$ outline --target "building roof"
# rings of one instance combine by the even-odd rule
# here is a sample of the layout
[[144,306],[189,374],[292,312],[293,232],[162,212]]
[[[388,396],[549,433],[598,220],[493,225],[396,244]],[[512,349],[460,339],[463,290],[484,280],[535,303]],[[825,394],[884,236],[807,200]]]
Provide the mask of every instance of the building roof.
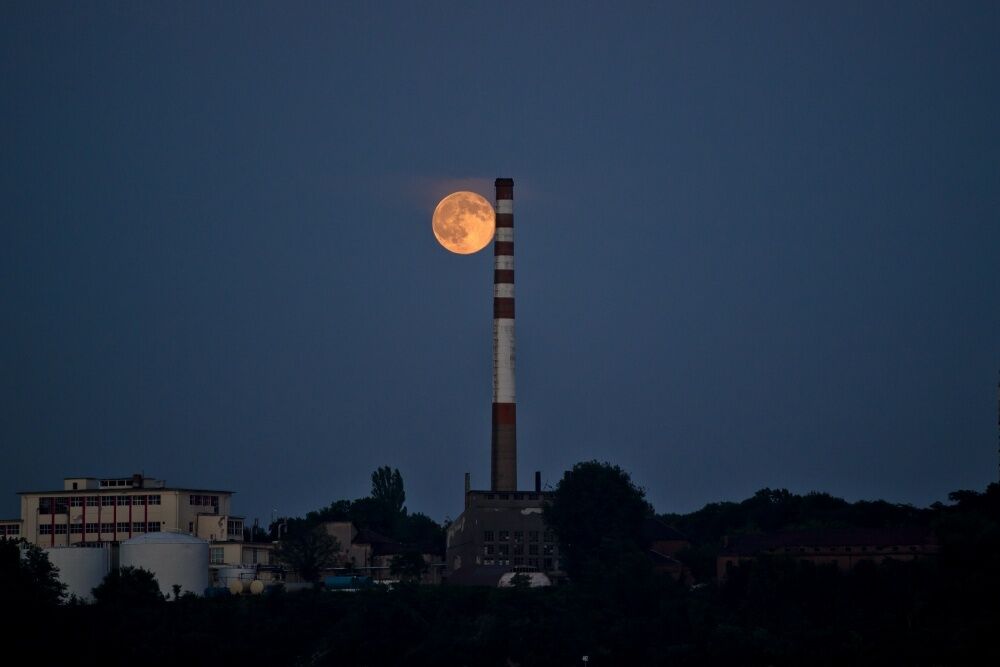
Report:
[[78,495],[110,493],[116,494],[135,493],[143,493],[149,495],[154,495],[165,492],[205,493],[234,495],[235,491],[215,489],[204,489],[177,487],[108,487],[97,489],[77,489],[69,490],[65,489],[32,491],[18,491],[16,495],[55,495],[68,497]]
[[883,547],[907,545],[929,545],[937,544],[931,529],[920,527],[901,527],[880,529],[856,528],[785,531],[768,534],[744,535],[728,537],[728,543],[721,552],[725,554],[751,554],[771,550],[798,547],[825,547],[856,546]]
[[679,531],[656,518],[652,517],[648,517],[644,520],[643,527],[643,534],[646,539],[650,541],[682,541],[689,542],[690,540]]

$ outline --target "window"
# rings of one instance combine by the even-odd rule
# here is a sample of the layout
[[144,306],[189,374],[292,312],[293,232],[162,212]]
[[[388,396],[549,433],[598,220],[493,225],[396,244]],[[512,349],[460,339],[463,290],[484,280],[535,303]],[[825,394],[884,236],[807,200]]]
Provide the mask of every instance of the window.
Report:
[[508,544],[500,544],[498,553],[501,557],[505,557],[509,556],[509,550],[510,548]]
[[546,530],[543,537],[545,542],[553,542],[555,541],[555,537],[553,531],[549,530]]
[[73,490],[77,490],[78,488],[78,484],[77,482],[73,482],[72,484],[72,488]]
[[99,524],[95,522],[87,522],[86,525],[86,533],[95,533],[99,532]]
[[68,526],[65,524],[55,524],[55,534],[63,535],[67,534],[68,530]]
[[140,506],[144,505],[146,500],[146,496],[134,495],[136,496],[132,496],[132,504],[135,506]]
[[493,493],[485,495],[487,496],[485,497],[490,500],[495,499],[495,494],[491,494]]
[[513,564],[516,565],[523,565],[524,561],[524,558],[522,557],[515,556],[513,559]]
[[117,522],[117,532],[124,533],[129,532],[129,528],[130,526],[129,522]]
[[543,562],[543,569],[547,571],[552,570],[553,564],[553,559],[551,558],[545,558]]
[[161,495],[149,495],[148,498],[148,505],[161,505]]
[[494,541],[494,532],[492,531],[484,531],[484,541],[486,542],[490,542]]
[[514,494],[514,500],[523,500],[524,498],[524,494],[517,493],[519,494]]
[[98,496],[88,496],[86,499],[86,507],[97,507],[100,500]]
[[554,545],[550,544],[545,544],[543,547],[543,553],[545,556],[549,556],[553,555],[554,551]]
[[202,505],[201,495],[189,495],[189,504],[194,505]]
[[83,530],[83,524],[70,524],[70,534],[82,534]]
[[519,543],[523,542],[523,531],[514,531],[513,536],[514,541],[515,543]]
[[210,564],[222,564],[225,562],[224,557],[224,548],[210,548]]
[[101,496],[101,506],[107,507],[108,506],[113,506],[115,503],[115,496]]
[[[70,498],[70,507],[82,507],[84,503],[83,497],[74,496]],[[74,487],[75,489],[75,484]]]
[[209,502],[204,503],[206,504],[210,504],[211,506],[218,507],[219,505],[219,496],[207,496],[206,498]]
[[538,559],[536,558],[528,558],[528,566],[532,568],[537,568],[538,566]]
[[149,522],[147,525],[147,532],[160,532],[161,527],[159,522]]
[[146,524],[143,522],[133,522],[133,532],[146,532],[145,529]]
[[101,523],[101,533],[114,533],[114,523]]
[[227,531],[228,535],[233,536],[242,536],[243,532],[243,522],[236,520],[229,520],[227,523]]
[[43,524],[39,526],[39,531],[41,535],[51,535],[53,531],[52,530],[52,524]]
[[529,494],[528,495],[528,499],[531,500],[537,500],[538,498],[537,494],[533,493]]
[[529,531],[528,536],[530,542],[538,542],[539,538],[539,531]]
[[44,514],[53,514],[51,513],[61,514],[66,513],[68,509],[68,499],[64,497],[59,498],[53,497],[45,497],[39,499],[39,513]]
[[493,544],[487,544],[484,548],[484,553],[487,555],[494,555],[495,553],[495,545]]
[[504,501],[509,500],[509,494],[499,494],[499,500],[503,500]]
[[538,545],[536,544],[529,544],[528,547],[528,551],[529,555],[532,555],[537,556],[539,552]]
[[514,555],[523,555],[524,551],[524,546],[523,544],[515,543],[513,550]]
[[125,495],[117,496],[117,506],[126,506],[130,504],[130,496]]
[[502,531],[499,531],[499,541],[504,542],[509,541],[509,531],[504,530],[500,530]]

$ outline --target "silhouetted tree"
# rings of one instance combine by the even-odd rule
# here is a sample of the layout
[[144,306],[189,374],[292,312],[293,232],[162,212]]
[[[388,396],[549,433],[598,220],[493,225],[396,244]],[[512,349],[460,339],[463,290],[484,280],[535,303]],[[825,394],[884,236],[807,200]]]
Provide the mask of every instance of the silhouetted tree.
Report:
[[321,571],[334,565],[339,547],[338,541],[321,526],[316,526],[288,536],[279,543],[275,551],[275,556],[298,573],[305,580],[311,582],[318,581]]
[[580,581],[631,571],[639,572],[650,565],[644,553],[643,524],[645,519],[653,514],[652,508],[645,499],[644,491],[634,485],[628,473],[618,466],[594,461],[577,463],[559,482],[551,499],[544,507],[545,522],[558,535],[560,552],[564,560],[566,571],[572,579]]
[[394,555],[390,564],[390,573],[403,579],[410,580],[419,580],[422,575],[427,571],[427,565],[420,553],[415,551],[410,551],[400,554]]
[[112,570],[104,579],[101,584],[93,589],[93,595],[96,602],[103,605],[114,605],[126,607],[134,607],[153,604],[163,601],[163,597],[156,579],[152,572],[143,568],[127,566]]
[[12,610],[56,605],[61,601],[66,587],[58,579],[58,569],[51,564],[46,553],[42,549],[23,540],[0,540],[0,589],[2,596],[0,603]]
[[373,472],[371,476],[371,497],[378,502],[383,504],[389,512],[395,515],[405,514],[405,492],[402,478],[398,469],[392,469],[388,466],[382,466]]

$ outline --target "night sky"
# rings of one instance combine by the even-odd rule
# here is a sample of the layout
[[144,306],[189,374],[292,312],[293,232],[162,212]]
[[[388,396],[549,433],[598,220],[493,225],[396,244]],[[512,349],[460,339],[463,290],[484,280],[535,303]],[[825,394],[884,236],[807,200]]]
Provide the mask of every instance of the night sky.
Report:
[[626,467],[659,511],[692,511],[707,502],[740,499],[765,486],[925,505],[958,488],[982,488],[997,477],[997,387],[1000,335],[1000,3],[852,3],[497,3],[4,3],[0,8],[0,444],[0,517],[18,517],[17,491],[60,488],[63,476],[122,476],[141,471],[175,485],[235,490],[234,512],[265,520],[368,494],[370,471],[384,463],[402,470],[409,508],[441,520],[461,513],[464,471],[477,489],[489,486],[492,251],[462,257],[435,242],[429,218],[440,197],[467,188],[493,199],[494,177],[515,181],[519,477],[525,488],[537,469],[552,486],[574,462],[597,457]]

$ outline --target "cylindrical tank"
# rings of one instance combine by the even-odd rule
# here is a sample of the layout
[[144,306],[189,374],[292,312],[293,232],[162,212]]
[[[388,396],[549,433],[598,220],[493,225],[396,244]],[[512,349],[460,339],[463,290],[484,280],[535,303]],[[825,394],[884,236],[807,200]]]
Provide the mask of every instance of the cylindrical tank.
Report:
[[101,584],[110,569],[110,549],[101,547],[53,547],[44,549],[51,564],[57,568],[59,580],[66,585],[65,593],[67,597],[73,595],[85,601],[93,601],[92,589]]
[[515,572],[509,572],[502,575],[497,586],[505,588],[514,586],[514,578],[519,575],[527,578],[527,584],[529,588],[552,586],[550,578],[546,574],[539,572],[525,572],[521,573]]
[[188,592],[201,596],[209,584],[209,542],[185,533],[155,532],[144,534],[122,542],[120,549],[120,566],[141,567],[153,573],[163,594],[173,596],[173,586],[180,585],[182,594]]
[[252,567],[229,566],[231,567],[223,567],[218,569],[217,574],[219,585],[228,587],[231,581],[239,581],[248,586],[250,582],[256,578],[256,569]]

